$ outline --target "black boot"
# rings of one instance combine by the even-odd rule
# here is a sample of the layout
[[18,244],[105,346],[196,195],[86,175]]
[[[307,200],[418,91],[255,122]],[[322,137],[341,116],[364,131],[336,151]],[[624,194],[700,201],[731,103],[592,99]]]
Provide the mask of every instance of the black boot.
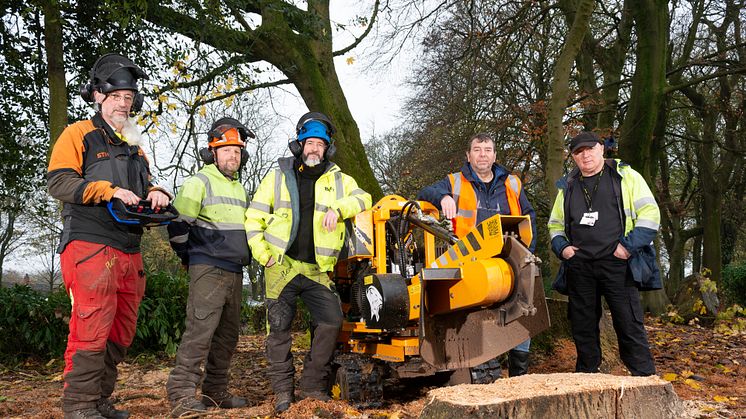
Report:
[[514,350],[510,350],[508,357],[508,369],[509,377],[520,376],[528,373],[529,357],[529,352]]

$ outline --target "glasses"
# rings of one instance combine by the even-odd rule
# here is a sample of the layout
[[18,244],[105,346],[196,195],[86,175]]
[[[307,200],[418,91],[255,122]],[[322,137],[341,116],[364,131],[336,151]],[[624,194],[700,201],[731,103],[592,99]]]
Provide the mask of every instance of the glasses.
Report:
[[134,96],[130,95],[122,95],[115,93],[113,94],[109,94],[108,97],[112,99],[116,102],[120,102],[124,101],[125,104],[132,104],[134,100]]

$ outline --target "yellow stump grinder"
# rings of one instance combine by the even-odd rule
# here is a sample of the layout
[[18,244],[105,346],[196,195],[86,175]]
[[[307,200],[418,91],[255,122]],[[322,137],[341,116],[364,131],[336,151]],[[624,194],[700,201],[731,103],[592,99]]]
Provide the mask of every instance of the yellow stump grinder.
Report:
[[334,273],[346,318],[339,337],[340,350],[335,359],[333,393],[343,399],[358,402],[374,402],[382,397],[382,384],[385,377],[408,378],[450,373],[450,383],[489,383],[500,377],[500,365],[495,358],[549,327],[549,319],[537,257],[527,250],[533,234],[528,216],[495,215],[476,226],[460,240],[438,222],[438,211],[431,203],[409,200],[390,194],[368,210],[356,216],[353,223],[348,223],[346,242]]

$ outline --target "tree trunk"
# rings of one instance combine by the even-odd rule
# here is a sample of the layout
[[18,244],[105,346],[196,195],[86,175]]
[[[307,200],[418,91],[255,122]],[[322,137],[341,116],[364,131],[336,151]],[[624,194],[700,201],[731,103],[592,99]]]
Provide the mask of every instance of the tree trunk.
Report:
[[722,191],[724,186],[718,180],[716,174],[716,166],[713,155],[715,146],[711,133],[717,132],[715,128],[715,116],[706,111],[701,113],[703,117],[703,128],[701,138],[702,142],[697,146],[697,151],[699,166],[699,180],[702,197],[702,215],[703,239],[702,267],[710,271],[710,275],[705,275],[717,283],[720,281],[722,269],[721,236]]
[[666,85],[666,61],[668,21],[668,6],[665,1],[655,0],[631,0],[630,5],[637,29],[636,65],[632,83],[632,88],[626,114],[621,129],[620,152],[621,157],[648,180],[650,187],[655,186],[650,182],[656,162],[653,158],[653,136],[658,114]]
[[[569,95],[569,78],[573,63],[582,44],[583,39],[588,29],[588,23],[595,6],[595,0],[578,0],[575,17],[562,49],[555,63],[552,85],[552,96],[549,103],[547,114],[547,140],[545,144],[546,150],[545,186],[548,193],[550,203],[554,202],[557,192],[555,181],[561,177],[563,172],[564,153],[564,139],[563,118]],[[566,3],[565,8],[570,7]]]
[[486,385],[463,385],[432,390],[428,393],[428,402],[421,413],[420,418],[589,418],[682,418],[686,411],[670,383],[656,376],[642,377],[615,376],[603,374],[575,373],[559,373],[555,374],[533,374],[505,379]]
[[58,0],[47,0],[42,3],[44,18],[44,39],[47,58],[47,65],[50,101],[49,106],[49,123],[50,143],[47,154],[48,159],[55,142],[67,124],[67,91],[65,77],[62,24],[62,19]]

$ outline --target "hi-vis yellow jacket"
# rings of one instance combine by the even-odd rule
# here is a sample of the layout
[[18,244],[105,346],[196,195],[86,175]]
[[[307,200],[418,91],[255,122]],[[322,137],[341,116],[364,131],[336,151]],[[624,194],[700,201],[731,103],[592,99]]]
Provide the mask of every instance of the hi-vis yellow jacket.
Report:
[[[266,265],[272,255],[279,264],[295,239],[299,228],[299,193],[293,163],[295,158],[289,157],[278,159],[279,167],[265,177],[259,185],[247,210],[245,225],[248,242],[254,258],[262,265]],[[315,247],[315,258],[320,270],[324,272],[332,271],[344,241],[345,229],[344,220],[370,208],[372,204],[371,195],[359,188],[354,179],[344,174],[336,164],[329,163],[327,169],[315,183],[315,209],[313,219],[313,235]],[[336,229],[330,233],[322,227],[323,218],[328,209],[336,211],[339,217]]]

